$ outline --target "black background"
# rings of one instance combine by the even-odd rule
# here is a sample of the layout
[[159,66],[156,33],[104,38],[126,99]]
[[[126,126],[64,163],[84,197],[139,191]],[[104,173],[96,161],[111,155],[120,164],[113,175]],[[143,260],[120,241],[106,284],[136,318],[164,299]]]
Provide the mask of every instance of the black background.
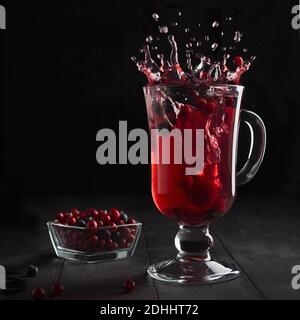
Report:
[[[180,9],[186,18],[185,24],[192,25],[210,18],[209,14],[217,18],[229,11],[233,17],[233,25],[245,33],[245,40],[250,52],[258,57],[252,68],[242,81],[247,88],[243,106],[258,113],[266,124],[268,139],[266,157],[261,169],[254,181],[239,190],[243,194],[299,196],[300,171],[298,166],[300,149],[299,119],[300,115],[300,87],[299,83],[300,67],[300,33],[291,28],[291,8],[297,1],[276,0],[236,1],[146,1],[89,0],[57,1],[0,1],[7,8],[7,30],[1,30],[1,78],[3,82],[1,96],[1,192],[5,199],[4,204],[8,209],[12,206],[23,206],[28,197],[35,195],[69,194],[73,195],[90,194],[128,193],[141,194],[150,193],[150,169],[147,165],[130,166],[99,166],[96,161],[96,132],[102,128],[117,128],[119,120],[128,120],[129,128],[147,128],[146,110],[142,90],[145,80],[130,60],[144,42],[145,38],[155,27],[151,14],[156,12],[168,19]],[[242,132],[240,143],[242,152],[248,142],[246,134]]]

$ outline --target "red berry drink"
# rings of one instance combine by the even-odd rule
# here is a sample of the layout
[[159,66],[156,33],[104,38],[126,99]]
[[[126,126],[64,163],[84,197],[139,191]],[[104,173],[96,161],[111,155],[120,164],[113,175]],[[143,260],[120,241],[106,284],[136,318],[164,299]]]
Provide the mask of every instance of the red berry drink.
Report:
[[[232,175],[236,175],[231,166],[233,154],[233,136],[235,125],[235,116],[234,97],[228,97],[219,99],[218,97],[201,97],[196,96],[190,104],[182,104],[173,128],[179,129],[184,136],[184,129],[191,129],[193,138],[192,145],[192,149],[195,149],[196,138],[194,139],[196,129],[203,129],[205,134],[204,145],[204,169],[193,175],[186,175],[186,169],[190,166],[184,162],[181,164],[174,164],[172,157],[176,152],[174,142],[170,141],[170,151],[171,159],[170,164],[165,164],[152,162],[152,193],[154,201],[159,210],[168,217],[177,220],[180,224],[189,225],[202,225],[212,221],[226,213],[229,209],[234,199],[234,191]],[[158,148],[152,150],[152,159],[157,157],[156,152],[161,152],[164,145],[160,138]],[[182,140],[182,149],[184,151],[184,140]]]

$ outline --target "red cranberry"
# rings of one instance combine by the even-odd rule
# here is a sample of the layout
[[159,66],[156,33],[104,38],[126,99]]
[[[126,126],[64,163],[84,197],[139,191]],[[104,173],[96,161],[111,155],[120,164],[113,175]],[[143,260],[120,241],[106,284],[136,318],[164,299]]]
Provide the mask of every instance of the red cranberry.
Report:
[[108,213],[107,210],[102,209],[98,209],[98,211],[101,217],[102,215],[103,217],[103,215]]
[[80,211],[78,209],[74,208],[73,207],[70,211],[74,216],[78,218],[80,215]]
[[112,251],[117,250],[119,246],[118,245],[117,243],[112,241],[107,241],[109,242],[105,245],[107,245],[107,249],[108,251]]
[[108,230],[103,230],[103,232],[101,232],[102,237],[105,239],[110,239],[111,237],[111,232]]
[[236,56],[233,61],[234,61],[234,64],[238,67],[240,67],[243,63],[244,62],[242,57],[238,56]]
[[67,219],[67,221],[68,225],[73,226],[75,226],[77,223],[77,219],[73,216],[69,216]]
[[134,241],[135,237],[134,235],[130,234],[127,238],[127,242],[130,244]]
[[124,237],[125,238],[127,239],[131,233],[131,232],[130,228],[126,227],[120,227],[120,232]]
[[120,218],[121,214],[118,209],[114,208],[112,208],[109,210],[109,214],[110,216],[112,221],[114,222],[118,222],[118,221]]
[[113,244],[113,240],[111,239],[107,239],[106,242],[106,247],[109,251],[110,249]]
[[123,288],[126,293],[128,293],[134,290],[134,289],[136,285],[134,281],[135,280],[128,280],[123,283]]
[[120,239],[118,242],[120,248],[126,248],[127,247],[127,243],[126,239],[122,238],[124,239]]
[[93,248],[97,246],[99,241],[99,239],[97,235],[93,235],[92,237],[91,235],[90,242],[90,243]]
[[98,243],[98,246],[100,250],[104,250],[104,249],[106,246],[106,241],[104,239],[100,239]]
[[112,232],[114,232],[118,231],[118,228],[116,224],[117,223],[111,222],[107,225],[111,228],[108,229]]
[[89,220],[87,223],[87,228],[91,229],[95,229],[99,226],[98,225],[97,221],[93,220]]
[[109,225],[109,224],[111,220],[111,218],[107,213],[102,216],[102,220],[104,224],[105,225]]
[[51,291],[53,296],[57,296],[57,297],[61,295],[64,291],[64,289],[63,285],[59,282],[55,282],[52,286]]
[[84,211],[80,213],[80,215],[81,219],[82,219],[86,220],[88,217],[88,212]]
[[132,218],[129,218],[128,220],[128,224],[136,224],[136,220]]
[[32,297],[36,299],[41,299],[45,297],[45,293],[46,294],[44,289],[42,288],[36,288],[32,290]]
[[59,212],[56,216],[56,218],[60,223],[64,224],[66,222],[66,218],[67,218],[65,214],[63,212]]
[[97,221],[98,227],[99,228],[103,227],[104,223],[103,225],[103,221],[99,220]]
[[96,209],[90,208],[86,211],[91,215],[89,216],[92,216],[95,220],[96,218],[96,220],[100,218],[100,214]]
[[118,225],[124,225],[125,223],[125,221],[121,219],[120,221],[119,219]]

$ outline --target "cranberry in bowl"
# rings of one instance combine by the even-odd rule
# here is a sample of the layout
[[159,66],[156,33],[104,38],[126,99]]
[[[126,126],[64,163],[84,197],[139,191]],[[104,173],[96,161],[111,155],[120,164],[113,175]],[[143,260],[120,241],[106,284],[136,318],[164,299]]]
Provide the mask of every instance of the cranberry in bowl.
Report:
[[90,208],[84,211],[80,211],[74,208],[68,211],[57,213],[55,220],[47,223],[49,233],[51,241],[57,256],[69,260],[87,263],[94,263],[103,261],[116,260],[131,257],[134,252],[139,239],[142,226],[142,223],[136,221],[121,210],[114,208],[108,210]]

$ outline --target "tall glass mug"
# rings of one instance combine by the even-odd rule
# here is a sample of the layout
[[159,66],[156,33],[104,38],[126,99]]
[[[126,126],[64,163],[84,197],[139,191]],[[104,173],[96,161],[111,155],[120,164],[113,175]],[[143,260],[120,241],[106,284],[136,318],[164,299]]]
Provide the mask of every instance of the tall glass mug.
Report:
[[[235,266],[222,264],[213,260],[210,255],[210,249],[214,243],[208,228],[209,224],[227,213],[231,207],[235,198],[236,186],[246,183],[252,179],[258,170],[263,159],[266,145],[266,134],[265,127],[261,119],[254,113],[240,108],[243,90],[242,86],[225,84],[208,86],[175,86],[153,85],[144,87],[144,93],[146,102],[151,139],[152,194],[155,204],[160,212],[170,219],[174,219],[179,225],[179,230],[175,238],[175,245],[178,251],[177,257],[153,265],[148,268],[148,273],[155,279],[173,283],[196,284],[203,284],[231,280],[239,275],[239,271]],[[236,173],[237,152],[239,125],[241,121],[245,121],[251,132],[251,145],[248,158],[240,172]]]

